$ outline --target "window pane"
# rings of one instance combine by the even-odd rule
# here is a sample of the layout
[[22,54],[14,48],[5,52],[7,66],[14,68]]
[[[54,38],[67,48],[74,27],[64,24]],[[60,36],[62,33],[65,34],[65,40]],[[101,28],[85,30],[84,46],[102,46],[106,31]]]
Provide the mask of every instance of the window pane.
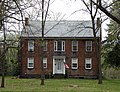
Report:
[[58,51],[61,51],[62,49],[62,44],[59,40],[57,44],[58,45],[57,48],[58,46]]
[[55,41],[54,44],[54,51],[57,51],[57,41]]
[[74,65],[71,67],[77,67],[77,63],[73,63],[72,65]]
[[57,70],[61,70],[61,62],[58,62]]
[[43,47],[43,51],[47,51],[47,41],[44,41]]
[[91,65],[90,67],[91,64],[86,64],[86,68],[91,68]]
[[86,58],[85,61],[85,69],[91,69],[92,67],[92,59],[90,58]]
[[78,42],[76,41],[72,41],[72,51],[77,51],[78,49]]
[[92,51],[92,41],[86,41],[86,51]]
[[43,67],[46,68],[47,68],[47,64],[45,63],[43,63]]
[[91,46],[87,46],[87,51],[91,51]]
[[43,67],[46,68],[47,68],[47,58],[43,58]]
[[28,68],[34,68],[34,58],[28,58]]
[[62,51],[65,51],[65,43],[66,42],[62,41]]
[[34,51],[34,42],[35,41],[32,40],[28,41],[28,51]]
[[29,67],[33,67],[33,63],[29,63]]
[[64,51],[65,49],[65,42],[63,41],[55,41],[54,44],[54,50],[57,51]]
[[72,58],[72,69],[78,69],[78,59],[76,58]]

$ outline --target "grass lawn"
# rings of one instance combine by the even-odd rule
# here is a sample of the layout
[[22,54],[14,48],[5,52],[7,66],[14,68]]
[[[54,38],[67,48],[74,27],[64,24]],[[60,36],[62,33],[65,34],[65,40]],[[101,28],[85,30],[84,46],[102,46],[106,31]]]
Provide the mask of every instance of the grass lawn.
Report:
[[[120,92],[120,80],[105,80],[104,79],[103,84],[98,84],[98,80],[94,80],[78,79],[46,79],[45,81],[45,85],[43,86],[40,85],[40,79],[14,79],[11,77],[6,77],[5,80],[5,88],[0,88],[0,92]],[[0,78],[0,83],[1,81],[1,76]]]

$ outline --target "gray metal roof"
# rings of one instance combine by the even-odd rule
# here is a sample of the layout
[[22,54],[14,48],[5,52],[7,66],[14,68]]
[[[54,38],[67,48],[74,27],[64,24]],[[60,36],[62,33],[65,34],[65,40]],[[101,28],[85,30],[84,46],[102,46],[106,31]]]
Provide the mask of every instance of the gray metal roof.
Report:
[[[46,21],[45,26],[44,37],[93,37],[93,31],[91,25],[91,21]],[[22,32],[22,37],[41,37],[41,32],[42,34],[41,27],[41,21],[29,21],[29,26],[26,26]],[[100,37],[100,31],[98,31],[96,35],[98,37]]]

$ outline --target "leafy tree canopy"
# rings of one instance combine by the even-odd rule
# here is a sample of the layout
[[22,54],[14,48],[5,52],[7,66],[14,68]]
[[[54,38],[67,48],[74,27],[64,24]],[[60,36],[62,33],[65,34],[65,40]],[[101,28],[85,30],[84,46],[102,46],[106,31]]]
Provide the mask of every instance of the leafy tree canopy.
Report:
[[[103,46],[103,51],[104,55],[103,55],[105,58],[105,64],[104,62],[105,66],[107,66],[115,68],[119,68],[120,66],[120,41],[119,43],[120,37],[119,38],[120,32],[120,24],[119,24],[112,20],[110,20],[110,24],[108,24],[108,28],[107,33],[108,31],[108,37],[106,38],[106,42]],[[120,19],[120,1],[115,2],[112,6],[111,13],[116,17],[119,19]]]
[[107,55],[105,60],[108,65],[109,63],[109,67],[118,68],[120,67],[120,44],[117,43],[115,46],[116,47],[113,47],[112,51],[110,51]]

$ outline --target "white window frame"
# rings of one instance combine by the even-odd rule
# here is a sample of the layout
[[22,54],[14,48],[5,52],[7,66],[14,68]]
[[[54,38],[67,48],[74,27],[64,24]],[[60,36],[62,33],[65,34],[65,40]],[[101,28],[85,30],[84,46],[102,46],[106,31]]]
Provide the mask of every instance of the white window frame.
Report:
[[[34,68],[34,59],[35,58],[31,57],[29,59],[28,57],[27,68]],[[32,66],[30,66],[30,63],[32,63]]]
[[34,51],[34,40],[29,40],[28,43],[28,51]]
[[87,52],[91,52],[92,50],[92,41],[86,41],[86,50]]
[[[78,41],[72,41],[72,51],[78,51]],[[74,50],[74,46],[76,46],[76,50]]]
[[[92,69],[92,58],[85,58],[85,69]],[[88,63],[90,67],[87,67],[87,65]]]
[[[78,58],[72,58],[71,68],[74,69],[78,69]],[[75,68],[73,64],[76,64],[76,66]]]
[[43,51],[47,51],[47,41],[45,39],[43,46]]
[[58,50],[58,43],[59,41],[54,41],[54,51],[65,51],[65,41],[60,41],[61,43],[62,45],[61,50]]
[[43,58],[43,67],[44,69],[47,68],[47,58]]

